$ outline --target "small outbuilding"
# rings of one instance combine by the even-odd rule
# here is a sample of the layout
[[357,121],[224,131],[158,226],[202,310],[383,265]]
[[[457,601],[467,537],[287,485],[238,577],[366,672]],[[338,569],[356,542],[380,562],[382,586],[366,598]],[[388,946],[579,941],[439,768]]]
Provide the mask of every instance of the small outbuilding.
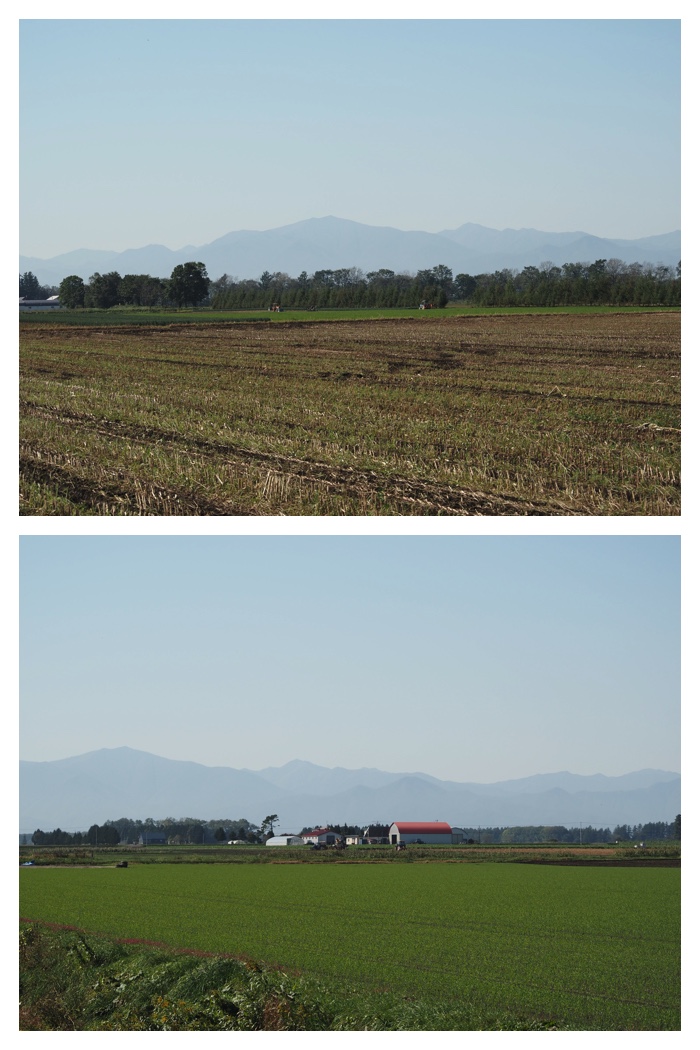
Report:
[[266,846],[300,846],[304,845],[303,839],[297,835],[280,835],[268,838],[266,841]]
[[389,829],[389,836],[390,844],[395,845],[402,843],[419,843],[428,845],[439,844],[452,844],[452,828],[448,823],[437,821],[431,822],[394,822]]

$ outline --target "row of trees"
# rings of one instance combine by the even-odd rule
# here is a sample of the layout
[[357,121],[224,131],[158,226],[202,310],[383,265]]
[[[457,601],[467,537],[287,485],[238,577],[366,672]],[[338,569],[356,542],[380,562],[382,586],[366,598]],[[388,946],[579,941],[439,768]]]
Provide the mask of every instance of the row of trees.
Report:
[[150,818],[142,821],[125,818],[105,822],[103,826],[94,825],[86,832],[66,832],[58,828],[50,832],[45,832],[39,829],[32,834],[33,845],[112,845],[137,843],[141,834],[145,832],[163,832],[171,844],[200,844],[206,841],[227,841],[235,839],[254,843],[264,841],[262,828],[242,818],[235,820],[228,819],[203,821],[196,818],[185,817],[178,819],[168,818],[158,822]]
[[680,814],[671,822],[651,822],[633,825],[618,825],[613,829],[579,825],[574,827],[554,826],[485,827],[477,828],[463,828],[469,841],[484,844],[523,844],[557,842],[567,844],[584,843],[582,844],[651,841],[681,841],[681,821]]
[[218,310],[270,308],[274,303],[286,309],[328,309],[393,307],[416,308],[423,299],[443,308],[452,299],[461,298],[460,274],[454,280],[450,268],[440,265],[414,274],[398,273],[385,268],[365,274],[357,268],[347,268],[336,270],[319,270],[310,275],[305,270],[295,279],[285,273],[265,271],[258,280],[236,281],[225,274],[210,285],[210,302],[213,309]]
[[[105,822],[103,826],[92,825],[87,832],[68,833],[58,828],[51,832],[35,831],[32,837],[33,845],[116,845],[120,843],[137,843],[141,833],[151,831],[163,831],[171,844],[199,844],[212,839],[219,842],[237,840],[253,843],[261,843],[274,834],[274,825],[280,820],[276,814],[270,814],[257,826],[244,819],[202,821],[191,818],[167,819],[157,822],[149,818],[143,821],[126,818]],[[468,841],[481,844],[582,843],[586,844],[643,841],[681,841],[681,818],[679,813],[672,822],[652,822],[634,825],[625,824],[610,828],[546,826],[495,827],[463,828]],[[341,835],[362,834],[365,828],[357,825],[328,825],[329,829]],[[305,827],[302,832],[312,831],[312,827]]]
[[[383,269],[366,273],[358,269],[320,270],[310,275],[304,271],[296,279],[285,273],[265,271],[258,280],[236,280],[225,274],[215,280],[210,280],[203,262],[187,262],[176,267],[168,280],[144,274],[94,273],[87,284],[75,274],[65,278],[57,289],[61,301],[67,308],[158,307],[192,307],[206,305],[215,310],[267,309],[275,305],[288,309],[417,307],[422,300],[441,308],[454,301],[480,306],[655,305],[680,306],[681,297],[680,263],[675,267],[600,259],[592,263],[567,263],[560,267],[548,262],[518,270],[507,269],[479,275],[453,274],[449,267],[441,265],[412,274]],[[20,276],[20,295],[39,299],[37,279],[29,273]]]
[[549,263],[526,267],[520,271],[507,269],[479,275],[461,273],[454,276],[450,268],[442,265],[410,274],[383,269],[365,274],[358,269],[320,270],[310,276],[305,272],[294,279],[283,273],[264,273],[259,280],[234,281],[226,275],[213,282],[210,289],[210,302],[213,309],[265,308],[275,303],[285,308],[342,308],[415,307],[424,299],[441,308],[452,302],[462,302],[480,306],[542,306],[607,304],[614,305],[681,305],[680,263],[675,267],[628,264],[616,259],[601,259],[591,264],[569,263],[559,266]]
[[104,845],[118,845],[120,841],[120,832],[107,822],[104,826],[93,825],[85,832],[68,832],[57,828],[50,832],[45,832],[38,828],[34,833],[31,840],[34,845],[55,845],[64,846],[87,845],[99,846]]
[[189,262],[176,266],[169,279],[156,278],[146,274],[122,276],[115,271],[104,274],[94,273],[87,284],[79,276],[73,275],[66,277],[59,286],[58,293],[62,304],[70,309],[87,308],[108,309],[117,306],[156,307],[194,307],[208,300],[210,281],[204,264],[200,262]]
[[491,306],[647,305],[681,306],[681,262],[674,268],[663,265],[626,264],[616,259],[601,259],[591,264],[569,263],[560,267],[544,262],[540,267],[530,266],[518,271],[508,269],[472,278],[467,297],[474,305]]

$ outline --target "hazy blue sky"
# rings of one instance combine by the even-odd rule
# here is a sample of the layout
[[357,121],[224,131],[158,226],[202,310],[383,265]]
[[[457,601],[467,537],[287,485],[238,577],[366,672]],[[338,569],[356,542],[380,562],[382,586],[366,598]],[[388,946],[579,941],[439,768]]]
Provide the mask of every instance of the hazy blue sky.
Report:
[[21,758],[46,761],[122,744],[171,758],[257,769],[299,758],[330,766],[424,772],[443,778],[486,782],[557,770],[614,775],[648,767],[680,771],[679,626],[679,539],[675,537],[379,537],[375,536],[159,537],[32,537],[21,540]]
[[666,232],[680,227],[680,22],[676,20],[270,20],[36,20],[22,21],[20,59],[21,253],[44,258],[78,248],[121,250],[159,242],[173,249],[204,244],[236,228],[265,229],[328,214],[372,224],[437,231],[470,221],[493,227],[534,227],[550,231],[583,230],[600,236],[633,238]]

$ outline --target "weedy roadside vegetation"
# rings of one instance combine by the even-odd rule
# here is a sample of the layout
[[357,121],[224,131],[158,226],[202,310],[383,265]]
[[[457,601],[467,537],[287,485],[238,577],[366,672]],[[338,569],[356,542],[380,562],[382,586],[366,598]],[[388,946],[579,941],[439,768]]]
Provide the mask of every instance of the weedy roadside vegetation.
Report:
[[248,1031],[379,1030],[561,1030],[567,1026],[507,1016],[486,1016],[465,1004],[449,1006],[385,993],[380,1000],[348,998],[309,978],[252,962],[195,952],[181,952],[125,943],[80,933],[52,931],[35,925],[20,929],[20,1030]]
[[123,1031],[466,1030],[561,1030],[563,1026],[534,1020],[482,1015],[467,1004],[445,1005],[385,993],[381,998],[351,999],[309,978],[247,960],[131,944],[77,932],[56,931],[34,924],[20,928],[20,1031],[118,1030]]
[[626,313],[429,316],[356,320],[83,325],[35,320],[21,323],[21,512],[25,514],[118,515],[674,515],[680,513],[680,312]]
[[439,845],[413,844],[399,852],[391,845],[353,846],[343,850],[331,849],[317,852],[306,847],[270,847],[252,844],[235,846],[192,845],[61,846],[26,845],[19,848],[19,861],[22,865],[61,867],[110,867],[126,860],[127,865],[232,864],[310,864],[319,865],[340,864],[408,864],[416,862],[451,863],[514,863],[606,865],[611,866],[680,866],[681,849],[679,840],[662,840],[648,843],[642,852],[633,845],[602,843],[582,846],[563,843]]

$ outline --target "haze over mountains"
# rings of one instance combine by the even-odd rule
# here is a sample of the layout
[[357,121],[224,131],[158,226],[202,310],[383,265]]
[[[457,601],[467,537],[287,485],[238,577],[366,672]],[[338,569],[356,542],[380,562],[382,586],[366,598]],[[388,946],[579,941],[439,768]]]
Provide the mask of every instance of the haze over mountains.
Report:
[[123,746],[50,762],[20,761],[20,832],[30,833],[38,829],[84,830],[93,824],[125,817],[133,819],[195,817],[200,819],[245,818],[258,825],[268,813],[278,813],[282,830],[293,831],[309,825],[328,823],[390,823],[395,820],[445,820],[457,826],[574,825],[580,823],[600,827],[672,820],[680,810],[680,775],[671,771],[643,770],[616,777],[578,775],[567,772],[544,774],[490,784],[444,781],[423,773],[391,773],[376,769],[327,768],[299,760],[257,771],[205,765],[168,759]]
[[266,231],[238,230],[229,233],[208,244],[171,250],[159,244],[119,251],[80,249],[47,259],[20,256],[20,274],[31,270],[42,284],[57,285],[65,276],[76,275],[86,280],[94,273],[147,274],[162,278],[169,277],[176,265],[189,261],[204,261],[210,278],[216,279],[225,273],[237,279],[257,279],[265,271],[282,272],[296,278],[301,272],[356,267],[368,273],[381,268],[412,272],[444,264],[457,273],[479,274],[551,262],[556,265],[616,258],[626,263],[658,263],[675,267],[681,258],[680,230],[635,240],[605,239],[580,231],[558,233],[527,229],[498,230],[471,223],[437,233],[398,230],[328,216],[306,220]]

